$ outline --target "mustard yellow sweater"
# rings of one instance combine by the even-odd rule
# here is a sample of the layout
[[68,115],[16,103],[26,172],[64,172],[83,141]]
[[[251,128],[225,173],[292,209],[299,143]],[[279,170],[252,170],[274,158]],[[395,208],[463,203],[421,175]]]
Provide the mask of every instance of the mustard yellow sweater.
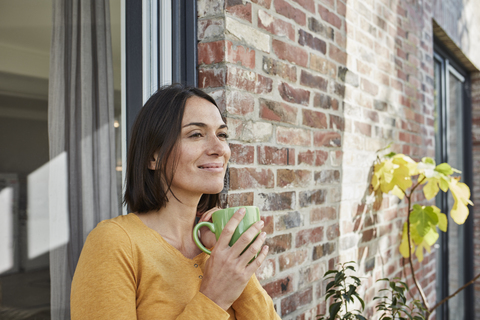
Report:
[[166,241],[157,233],[144,225],[145,224],[133,213],[101,222],[89,235],[83,249],[73,278],[71,294],[71,319],[106,319],[110,320],[129,319],[203,319],[207,320],[218,319],[280,319],[274,309],[272,300],[261,286],[254,275],[241,295],[227,312],[221,308],[199,291],[205,263],[209,256],[205,252],[192,259],[188,259]]

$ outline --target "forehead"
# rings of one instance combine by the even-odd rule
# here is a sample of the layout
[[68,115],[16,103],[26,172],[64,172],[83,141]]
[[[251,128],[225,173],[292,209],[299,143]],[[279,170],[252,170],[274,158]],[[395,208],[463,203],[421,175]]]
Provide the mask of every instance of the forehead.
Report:
[[225,124],[217,107],[209,101],[199,97],[193,96],[186,101],[184,113],[182,121],[182,125],[184,125],[193,122],[202,122],[202,123],[215,125],[220,124]]

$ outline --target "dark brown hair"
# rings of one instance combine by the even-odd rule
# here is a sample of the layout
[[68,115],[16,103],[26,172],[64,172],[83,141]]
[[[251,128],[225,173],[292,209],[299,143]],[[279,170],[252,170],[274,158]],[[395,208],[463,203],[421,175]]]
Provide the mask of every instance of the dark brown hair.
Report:
[[[196,96],[206,100],[218,107],[214,99],[204,92],[197,88],[184,86],[180,84],[174,84],[161,88],[149,98],[139,113],[132,128],[127,157],[126,184],[123,203],[128,205],[130,212],[143,213],[154,210],[158,210],[165,206],[168,201],[167,195],[170,189],[176,165],[176,158],[175,147],[181,132],[181,125],[187,99]],[[202,213],[215,206],[219,205],[219,194],[203,194],[197,208],[197,212]],[[156,164],[156,170],[150,170],[148,166],[155,152],[159,152]],[[167,160],[173,155],[173,164],[170,174],[167,174]]]

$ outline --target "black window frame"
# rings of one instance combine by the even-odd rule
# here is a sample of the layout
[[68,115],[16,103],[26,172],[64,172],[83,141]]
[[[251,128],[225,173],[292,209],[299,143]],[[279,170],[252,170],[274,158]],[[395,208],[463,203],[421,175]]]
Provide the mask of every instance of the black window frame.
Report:
[[[142,1],[138,0],[125,0],[125,70],[126,77],[125,81],[126,111],[126,123],[127,151],[132,126],[138,113],[143,105],[143,71],[142,64],[143,60],[142,25]],[[196,0],[170,0],[172,5],[172,81],[196,87],[198,82],[197,69],[197,11]],[[157,43],[161,46],[160,39]],[[166,0],[158,0],[158,4],[162,1]],[[160,20],[160,10],[158,14]],[[156,7],[160,8],[160,4]]]
[[[447,73],[450,72],[450,66],[465,79],[463,86],[463,136],[464,140],[463,151],[463,169],[462,176],[463,180],[473,193],[473,167],[472,144],[472,137],[471,84],[470,75],[466,69],[444,45],[437,37],[434,37],[434,63],[439,62],[441,66],[439,98],[441,104],[439,110],[437,110],[439,119],[440,144],[442,149],[437,155],[436,163],[447,162],[448,160],[446,141],[446,115],[445,117],[448,96],[447,87]],[[474,276],[474,247],[473,243],[474,231],[473,211],[471,206],[469,206],[469,216],[463,226],[463,238],[462,238],[464,249],[462,261],[459,261],[463,267],[465,283],[471,280]],[[437,271],[437,292],[437,303],[454,292],[449,292],[448,281],[449,268],[448,263],[449,259],[448,244],[448,234],[440,231],[440,260],[438,264],[439,268]],[[465,320],[470,319],[474,319],[475,307],[475,297],[474,286],[471,285],[464,289],[464,301]],[[449,214],[447,206],[447,195],[441,192],[437,197],[436,201],[442,212]],[[448,320],[448,303],[445,303],[437,308],[437,319],[442,320]]]

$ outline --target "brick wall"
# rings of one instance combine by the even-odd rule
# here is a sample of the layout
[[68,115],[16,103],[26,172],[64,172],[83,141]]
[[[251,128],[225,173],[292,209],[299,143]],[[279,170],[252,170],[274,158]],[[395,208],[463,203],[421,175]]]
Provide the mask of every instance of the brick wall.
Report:
[[[229,190],[227,201],[229,205],[250,204],[259,206],[265,219],[270,254],[257,275],[273,299],[278,312],[283,319],[315,319],[315,315],[325,311],[323,273],[339,262],[354,260],[358,262],[361,276],[366,276],[362,290],[368,304],[368,318],[374,320],[372,299],[378,287],[374,285],[378,278],[409,275],[398,252],[401,228],[407,212],[404,203],[388,195],[377,211],[368,190],[372,164],[378,150],[393,141],[393,149],[418,159],[424,156],[434,156],[434,138],[432,1],[368,0],[198,0],[199,86],[214,96],[225,113],[230,131],[232,155],[229,172]],[[435,258],[428,254],[422,264],[416,264],[421,281],[431,302],[435,302]],[[417,202],[424,200],[421,192],[416,195]]]

